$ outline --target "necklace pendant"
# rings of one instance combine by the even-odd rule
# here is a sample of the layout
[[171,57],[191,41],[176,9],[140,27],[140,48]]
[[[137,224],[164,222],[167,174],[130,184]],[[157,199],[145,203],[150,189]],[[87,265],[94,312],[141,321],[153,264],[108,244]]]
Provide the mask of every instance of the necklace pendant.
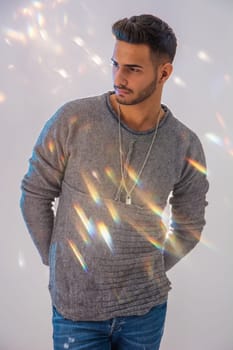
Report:
[[131,205],[131,197],[132,196],[128,195],[126,197],[126,203],[127,205]]

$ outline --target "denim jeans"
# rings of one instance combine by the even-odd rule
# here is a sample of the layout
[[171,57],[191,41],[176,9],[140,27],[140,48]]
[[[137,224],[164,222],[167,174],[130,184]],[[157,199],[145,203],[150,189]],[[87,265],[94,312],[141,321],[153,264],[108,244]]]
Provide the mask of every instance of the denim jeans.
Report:
[[118,317],[104,321],[90,321],[86,322],[80,321],[73,321],[66,319],[53,307],[53,332],[54,350],[62,350],[66,349],[73,350],[152,350],[158,350],[159,348],[164,328],[164,324],[166,315],[167,303],[165,303],[152,308],[146,315],[138,316]]

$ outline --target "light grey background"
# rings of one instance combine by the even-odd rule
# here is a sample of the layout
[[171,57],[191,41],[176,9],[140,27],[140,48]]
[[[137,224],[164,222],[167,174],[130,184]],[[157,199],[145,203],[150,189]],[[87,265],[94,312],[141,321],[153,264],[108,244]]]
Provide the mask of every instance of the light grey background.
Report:
[[46,120],[55,112],[58,107],[68,100],[89,95],[96,95],[112,88],[110,60],[114,43],[111,33],[111,24],[119,18],[142,13],[153,13],[163,18],[174,28],[179,42],[173,75],[165,87],[163,100],[180,120],[196,131],[202,142],[206,153],[211,187],[208,196],[207,222],[202,241],[192,253],[168,273],[174,287],[170,294],[166,328],[161,350],[233,350],[233,322],[232,297],[233,293],[232,254],[233,147],[232,92],[232,62],[233,0],[138,0],[132,1],[84,0],[10,1],[0,1],[0,83],[1,201],[1,234],[0,257],[1,282],[0,291],[0,350],[52,350],[51,304],[47,289],[48,279],[48,268],[43,266],[24,225],[19,209],[20,183],[27,168],[27,162],[36,139]]

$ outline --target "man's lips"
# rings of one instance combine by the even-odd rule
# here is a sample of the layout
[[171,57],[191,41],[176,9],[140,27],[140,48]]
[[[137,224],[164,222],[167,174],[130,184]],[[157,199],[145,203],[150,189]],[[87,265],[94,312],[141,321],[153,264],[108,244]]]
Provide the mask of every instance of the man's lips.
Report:
[[130,93],[130,91],[128,90],[115,87],[115,92],[119,95],[126,95]]

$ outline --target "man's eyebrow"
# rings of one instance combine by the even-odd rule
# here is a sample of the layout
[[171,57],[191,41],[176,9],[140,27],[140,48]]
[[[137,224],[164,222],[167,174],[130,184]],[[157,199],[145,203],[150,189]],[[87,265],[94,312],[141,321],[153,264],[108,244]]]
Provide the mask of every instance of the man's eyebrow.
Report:
[[[122,66],[132,68],[139,68],[143,69],[143,66],[136,64],[125,64]],[[111,59],[112,63],[116,64],[117,66],[118,62],[112,58]]]

